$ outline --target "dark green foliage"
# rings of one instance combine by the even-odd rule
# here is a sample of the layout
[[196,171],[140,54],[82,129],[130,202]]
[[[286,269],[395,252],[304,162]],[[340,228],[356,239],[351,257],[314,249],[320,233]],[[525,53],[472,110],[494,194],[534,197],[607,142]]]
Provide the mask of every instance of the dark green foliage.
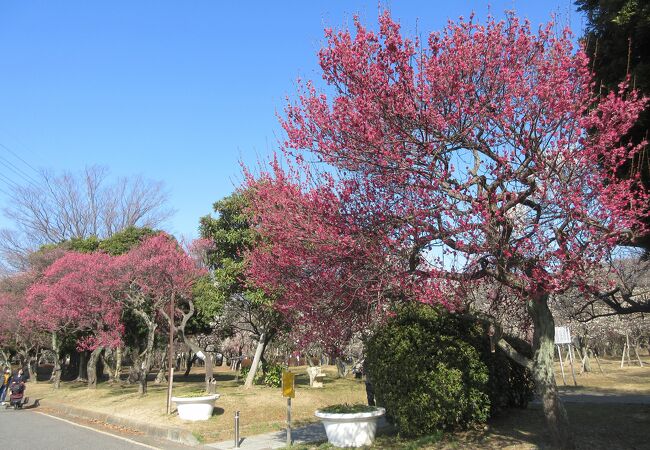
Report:
[[[239,376],[242,380],[245,379],[250,371],[250,366],[246,366],[248,367],[241,367]],[[254,378],[257,379],[257,376]]]
[[244,256],[255,244],[259,238],[255,230],[250,225],[246,211],[248,202],[244,192],[236,192],[215,203],[214,207],[217,217],[207,216],[200,218],[200,233],[202,238],[210,240],[213,245],[207,256],[209,266],[211,270],[211,278],[202,280],[196,285],[195,297],[197,309],[202,316],[210,318],[217,316],[224,318],[219,325],[221,333],[226,334],[235,322],[246,331],[253,331],[258,337],[264,329],[268,340],[274,336],[282,322],[280,315],[271,308],[272,300],[261,290],[250,284],[246,279]]
[[282,376],[283,366],[274,364],[268,364],[264,369],[263,384],[270,387],[280,387],[282,383]]
[[[472,336],[472,344],[480,351],[483,362],[487,365],[489,372],[489,392],[492,415],[509,408],[526,408],[534,395],[535,387],[532,374],[529,370],[514,362],[497,346],[493,354],[490,350],[490,345],[485,332]],[[522,355],[532,358],[530,351],[530,346],[523,343],[514,338],[506,337],[505,339]]]
[[[284,368],[282,365],[268,364],[264,368],[258,370],[254,379],[254,384],[261,384],[270,387],[280,387],[282,382],[282,372]],[[250,366],[248,367],[242,367],[240,371],[240,377],[242,380],[246,379],[250,370]]]
[[140,228],[131,226],[124,229],[101,241],[98,246],[100,250],[112,255],[120,255],[126,253],[134,247],[140,244],[145,238],[158,234],[158,232],[147,227]]
[[209,239],[213,244],[213,249],[209,251],[207,257],[209,266],[213,271],[212,289],[205,285],[199,287],[204,293],[197,300],[197,306],[204,315],[213,316],[220,313],[226,301],[230,299],[232,295],[239,294],[254,302],[265,303],[265,299],[261,291],[250,287],[246,281],[244,262],[243,257],[245,252],[252,248],[256,239],[256,233],[250,226],[246,213],[247,201],[243,193],[237,192],[215,203],[213,207],[218,217],[207,216],[200,218],[200,234],[202,238]]
[[[619,85],[629,73],[631,85],[645,95],[650,95],[650,24],[650,3],[646,0],[576,0],[575,4],[585,13],[587,18],[585,41],[587,54],[596,77],[596,89],[603,95],[612,90],[617,90]],[[650,188],[650,150],[647,145],[643,151],[629,163],[622,166],[619,171],[621,178],[626,178],[629,174],[638,172],[646,188]],[[650,126],[650,106],[647,106],[624,141],[630,140],[636,144],[647,138]],[[636,244],[650,250],[650,232]],[[650,214],[646,222],[650,226]]]
[[100,241],[96,236],[92,236],[84,239],[77,238],[73,238],[64,246],[70,249],[70,250],[82,253],[91,253],[95,251],[100,247]]
[[321,409],[318,411],[325,413],[331,413],[348,414],[369,412],[373,412],[377,410],[377,407],[370,406],[363,404],[348,404],[347,403],[343,404],[331,405]]
[[430,434],[440,430],[463,429],[473,424],[485,422],[493,411],[516,404],[526,404],[532,392],[528,381],[512,393],[512,387],[531,377],[521,377],[522,372],[500,353],[491,353],[488,339],[481,322],[422,305],[412,305],[404,308],[370,337],[366,344],[366,370],[373,385],[378,405],[386,407],[388,417],[396,426],[401,435],[416,436]]

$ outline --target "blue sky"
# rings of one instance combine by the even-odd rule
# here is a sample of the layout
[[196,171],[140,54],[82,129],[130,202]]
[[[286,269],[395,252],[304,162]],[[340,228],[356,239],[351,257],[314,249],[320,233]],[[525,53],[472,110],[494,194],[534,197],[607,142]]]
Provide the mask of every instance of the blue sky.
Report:
[[[0,189],[7,191],[8,178],[20,183],[35,169],[76,170],[93,163],[108,166],[115,177],[137,174],[164,182],[171,194],[171,206],[178,211],[166,228],[176,235],[196,236],[199,217],[211,212],[211,203],[232,192],[241,177],[240,160],[249,165],[271,153],[282,135],[275,115],[283,109],[285,96],[294,94],[296,78],[320,79],[316,55],[323,42],[323,27],[341,28],[350,24],[353,14],[359,14],[365,24],[376,24],[378,1],[227,2],[209,1],[0,1],[0,158]],[[425,33],[442,28],[447,20],[469,15],[473,11],[484,18],[490,5],[491,14],[501,17],[504,10],[513,9],[536,25],[548,20],[553,12],[560,15],[561,24],[568,23],[577,35],[582,33],[583,21],[570,0],[528,1],[388,1],[382,2],[401,23],[405,34]],[[4,206],[7,197],[0,190],[0,205]],[[0,227],[12,227],[2,217]],[[17,171],[7,161],[23,170]]]

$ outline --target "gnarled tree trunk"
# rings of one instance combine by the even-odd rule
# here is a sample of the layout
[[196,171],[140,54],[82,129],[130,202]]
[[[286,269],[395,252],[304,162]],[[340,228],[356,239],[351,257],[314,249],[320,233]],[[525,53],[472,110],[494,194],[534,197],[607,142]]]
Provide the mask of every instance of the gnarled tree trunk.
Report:
[[130,369],[127,380],[128,384],[133,384],[139,382],[141,370],[142,358],[138,348],[134,348],[129,351],[131,354],[131,364]]
[[88,381],[88,375],[87,371],[88,363],[88,351],[79,351],[78,354],[78,375],[75,381],[84,382]]
[[537,390],[541,400],[546,421],[550,436],[553,442],[554,448],[569,449],[576,448],[572,437],[567,414],[558,394],[554,371],[554,348],[555,326],[553,317],[548,305],[548,294],[539,294],[528,300],[527,307],[533,322],[534,331],[532,347],[532,359],[520,354],[506,341],[502,337],[498,341],[499,347],[515,362],[527,368],[531,371]]
[[554,444],[557,448],[570,449],[575,447],[571,433],[567,414],[558,394],[554,371],[554,346],[555,326],[553,317],[548,305],[548,295],[539,295],[529,301],[528,308],[534,325],[533,346],[533,359],[532,372],[542,403],[547,425]]
[[263,351],[265,347],[265,343],[266,333],[262,332],[260,335],[258,343],[254,357],[251,367],[244,384],[244,388],[248,389],[252,387],[255,375],[259,366],[262,356]]
[[61,361],[61,353],[60,343],[56,332],[52,332],[52,349],[54,353],[54,365],[51,380],[53,381],[53,385],[54,389],[60,389],[61,374],[62,370]]
[[338,376],[341,378],[346,378],[349,373],[350,366],[346,364],[344,360],[340,357],[336,357],[335,362],[336,368],[337,366]]
[[147,324],[148,331],[147,334],[147,344],[144,356],[141,363],[139,385],[138,393],[142,395],[146,394],[147,390],[147,377],[151,369],[153,360],[153,349],[154,345],[156,324],[150,320]]
[[120,346],[115,350],[115,368],[114,368],[112,377],[111,377],[114,382],[120,382],[120,379],[122,367],[123,352],[123,348],[124,347]]
[[100,358],[101,354],[104,349],[103,347],[98,347],[90,353],[87,364],[87,371],[88,389],[96,389],[97,385],[98,378],[97,373],[97,364]]

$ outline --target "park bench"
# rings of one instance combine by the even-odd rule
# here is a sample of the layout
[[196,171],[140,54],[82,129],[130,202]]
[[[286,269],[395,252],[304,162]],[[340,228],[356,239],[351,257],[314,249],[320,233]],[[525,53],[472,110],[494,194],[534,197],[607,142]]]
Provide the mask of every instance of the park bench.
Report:
[[323,381],[326,376],[322,371],[320,366],[307,367],[307,372],[309,376],[310,382],[310,387],[319,388],[323,388]]

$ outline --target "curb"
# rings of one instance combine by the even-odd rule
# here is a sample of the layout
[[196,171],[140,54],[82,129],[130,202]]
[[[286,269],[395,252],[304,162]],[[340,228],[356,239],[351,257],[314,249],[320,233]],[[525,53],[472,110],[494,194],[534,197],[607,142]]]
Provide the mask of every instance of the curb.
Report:
[[109,424],[119,426],[141,432],[150,437],[169,440],[175,442],[190,446],[197,446],[201,445],[195,436],[189,431],[179,428],[157,426],[105,413],[101,413],[71,406],[60,404],[53,404],[52,402],[40,400],[41,406],[60,412],[66,415],[79,418],[97,420]]

